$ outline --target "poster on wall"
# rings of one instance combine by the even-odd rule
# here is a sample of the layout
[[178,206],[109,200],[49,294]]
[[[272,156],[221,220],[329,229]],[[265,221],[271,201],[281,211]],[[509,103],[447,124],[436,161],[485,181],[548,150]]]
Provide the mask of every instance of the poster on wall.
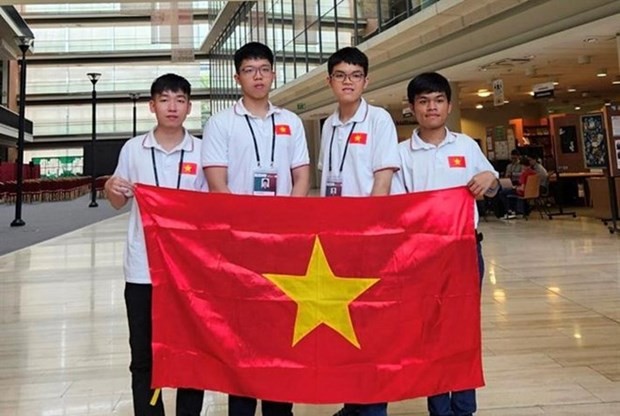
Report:
[[586,115],[581,117],[581,124],[583,140],[585,162],[586,168],[600,168],[606,166],[607,149],[605,135],[605,131],[603,121],[603,116],[600,114],[595,114],[593,115]]
[[577,137],[576,126],[563,126],[559,128],[559,133],[561,149],[561,153],[578,153],[578,144]]

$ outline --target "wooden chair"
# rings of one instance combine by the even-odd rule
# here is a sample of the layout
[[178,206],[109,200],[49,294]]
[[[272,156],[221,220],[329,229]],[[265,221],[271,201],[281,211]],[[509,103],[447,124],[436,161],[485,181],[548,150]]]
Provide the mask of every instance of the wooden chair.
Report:
[[540,177],[537,175],[532,175],[527,178],[524,190],[524,196],[513,195],[509,195],[508,198],[512,198],[522,200],[524,205],[525,211],[524,209],[523,217],[527,220],[529,216],[530,210],[531,212],[530,206],[531,202],[538,211],[543,219],[541,208],[537,202],[539,200],[540,192]]

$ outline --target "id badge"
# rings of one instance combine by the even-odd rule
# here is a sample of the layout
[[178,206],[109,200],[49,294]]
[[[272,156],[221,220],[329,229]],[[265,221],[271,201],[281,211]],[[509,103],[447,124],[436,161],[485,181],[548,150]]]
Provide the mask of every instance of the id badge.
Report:
[[277,173],[274,171],[264,171],[258,170],[254,172],[254,180],[253,195],[270,196],[275,196],[277,188]]
[[326,182],[325,197],[331,197],[342,196],[342,178],[338,176],[328,176]]

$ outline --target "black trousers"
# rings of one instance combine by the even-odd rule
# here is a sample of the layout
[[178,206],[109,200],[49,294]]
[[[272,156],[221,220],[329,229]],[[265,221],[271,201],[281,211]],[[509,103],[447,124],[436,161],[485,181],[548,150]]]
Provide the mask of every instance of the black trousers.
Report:
[[[134,412],[135,416],[165,416],[161,393],[154,406],[149,405],[154,392],[151,388],[152,366],[152,349],[151,345],[152,337],[151,311],[152,299],[152,284],[140,284],[126,283],[125,290],[125,299],[129,328],[129,339],[131,354],[130,370],[132,377],[132,391]],[[203,405],[204,392],[200,390],[186,389],[177,389],[176,416],[199,416]]]

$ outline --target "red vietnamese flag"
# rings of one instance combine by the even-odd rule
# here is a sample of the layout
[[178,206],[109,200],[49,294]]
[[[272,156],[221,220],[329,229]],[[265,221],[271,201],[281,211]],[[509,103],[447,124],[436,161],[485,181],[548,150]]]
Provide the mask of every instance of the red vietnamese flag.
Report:
[[279,135],[291,135],[291,130],[290,125],[284,124],[280,124],[282,125],[277,125],[275,126],[276,132]]
[[181,173],[184,174],[196,175],[197,171],[197,163],[185,162],[181,165]]
[[349,142],[352,144],[360,144],[365,145],[367,141],[367,133],[363,133],[355,132],[353,134],[352,132]]
[[303,403],[365,403],[388,402],[481,386],[480,303],[472,198],[466,188],[386,197],[362,198],[284,198],[202,193],[139,185],[135,192],[144,226],[153,285],[153,387],[191,387],[277,401]]
[[449,167],[452,168],[465,168],[466,166],[466,160],[464,156],[448,156]]

